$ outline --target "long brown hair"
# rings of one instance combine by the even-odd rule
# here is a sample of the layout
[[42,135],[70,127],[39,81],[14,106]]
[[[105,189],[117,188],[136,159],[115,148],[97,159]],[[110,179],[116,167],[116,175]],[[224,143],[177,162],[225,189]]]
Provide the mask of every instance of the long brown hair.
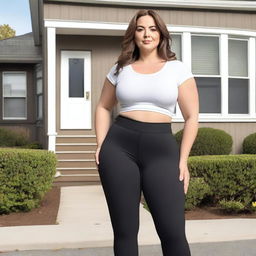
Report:
[[165,60],[176,60],[176,54],[171,51],[169,41],[170,39],[172,43],[172,39],[164,22],[157,12],[151,9],[141,9],[134,15],[129,24],[122,41],[121,45],[122,51],[116,62],[117,64],[115,75],[119,73],[120,68],[124,66],[133,62],[138,59],[140,54],[139,49],[135,42],[134,37],[136,29],[137,20],[142,16],[150,15],[154,20],[157,28],[160,33],[160,41],[158,47],[157,46],[159,56]]

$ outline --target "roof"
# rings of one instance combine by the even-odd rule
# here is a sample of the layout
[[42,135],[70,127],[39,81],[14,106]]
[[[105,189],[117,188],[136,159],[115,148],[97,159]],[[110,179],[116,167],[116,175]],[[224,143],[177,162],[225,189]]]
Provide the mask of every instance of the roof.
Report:
[[0,41],[0,63],[37,63],[41,61],[42,59],[41,51],[41,47],[39,46],[35,46],[32,32],[30,32],[30,33],[1,40]]

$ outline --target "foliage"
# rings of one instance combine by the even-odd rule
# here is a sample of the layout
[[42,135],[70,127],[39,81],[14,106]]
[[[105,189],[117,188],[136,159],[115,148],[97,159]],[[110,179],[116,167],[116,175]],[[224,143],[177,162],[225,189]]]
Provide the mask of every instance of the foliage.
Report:
[[185,208],[186,210],[190,210],[194,208],[199,205],[204,198],[208,195],[212,193],[211,192],[209,185],[205,182],[203,178],[197,177],[192,177],[189,182],[189,185],[188,190],[186,195]]
[[189,168],[191,177],[203,177],[205,182],[209,185],[212,193],[211,200],[213,204],[217,204],[221,200],[225,199],[228,201],[233,200],[240,201],[244,204],[245,208],[249,209],[252,202],[256,194],[256,155],[249,155],[243,154],[241,155],[219,155],[197,156],[190,157],[188,161]]
[[248,135],[244,140],[242,146],[243,150],[242,148],[243,154],[256,154],[256,133],[255,133]]
[[241,201],[231,200],[222,199],[219,203],[219,205],[222,210],[227,213],[239,213],[243,211],[244,211],[245,207],[243,203]]
[[51,188],[56,170],[57,161],[56,156],[53,152],[45,150],[8,148],[1,148],[0,151],[0,214],[21,211],[28,211],[33,208],[38,207],[41,200],[47,191]]
[[6,39],[9,38],[14,37],[16,33],[15,30],[14,30],[7,24],[2,24],[4,25],[0,25],[0,40]]
[[[231,153],[233,141],[232,136],[222,130],[208,127],[202,127],[198,129],[198,132],[190,152],[190,156],[207,155],[226,155]],[[183,134],[184,129],[182,129],[174,135],[179,145],[181,145]]]
[[15,132],[11,130],[3,128],[0,128],[0,147],[13,147],[28,148],[41,149],[42,147],[42,146],[39,142],[35,141],[33,142],[29,142],[28,138],[23,134],[21,133]]

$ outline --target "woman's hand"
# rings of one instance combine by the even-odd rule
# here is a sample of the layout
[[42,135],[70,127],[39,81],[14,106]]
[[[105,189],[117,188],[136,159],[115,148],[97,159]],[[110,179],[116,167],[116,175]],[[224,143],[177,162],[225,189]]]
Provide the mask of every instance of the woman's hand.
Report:
[[96,164],[99,165],[99,153],[101,148],[99,145],[96,150],[95,156]]
[[188,187],[189,185],[190,175],[187,164],[186,162],[180,162],[179,165],[180,173],[179,178],[181,182],[184,178],[184,193],[187,194]]

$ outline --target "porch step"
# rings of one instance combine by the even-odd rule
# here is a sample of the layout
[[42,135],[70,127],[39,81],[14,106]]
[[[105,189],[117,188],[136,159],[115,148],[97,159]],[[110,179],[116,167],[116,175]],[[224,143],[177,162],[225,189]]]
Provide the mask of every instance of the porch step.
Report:
[[73,159],[81,159],[94,158],[95,152],[95,150],[89,150],[81,151],[77,150],[79,151],[60,151],[56,152],[57,154],[58,160]]
[[98,168],[95,161],[95,155],[97,143],[96,142],[96,135],[73,135],[57,135],[56,140],[56,151],[55,151],[58,161],[57,166],[57,170],[58,176],[55,177],[54,183],[59,185],[63,184],[75,185],[100,183]]
[[96,167],[95,159],[59,159],[58,162],[57,167],[71,167],[69,168],[78,167]]
[[87,142],[89,143],[56,143],[56,151],[81,151],[85,150],[87,151],[91,151],[96,149],[97,143],[93,143]]

